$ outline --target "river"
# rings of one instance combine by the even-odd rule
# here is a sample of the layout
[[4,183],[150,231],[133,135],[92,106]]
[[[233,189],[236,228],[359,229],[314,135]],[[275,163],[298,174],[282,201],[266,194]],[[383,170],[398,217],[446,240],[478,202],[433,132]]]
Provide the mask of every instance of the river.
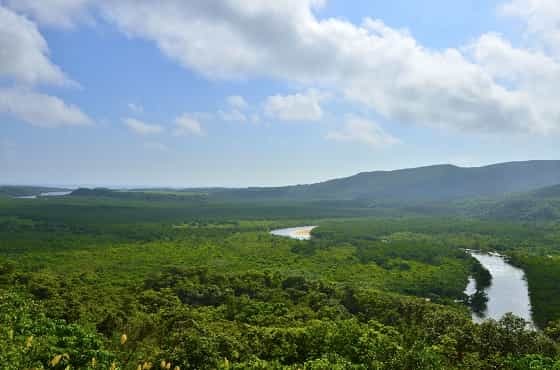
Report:
[[297,227],[281,229],[274,230],[270,232],[272,235],[292,238],[292,239],[305,240],[309,240],[311,237],[311,231],[318,226],[303,226],[301,227]]
[[[468,252],[476,259],[489,271],[492,276],[492,280],[491,284],[485,291],[488,297],[487,307],[481,316],[473,312],[472,316],[474,322],[481,322],[487,319],[493,319],[498,320],[502,318],[504,314],[510,312],[519,317],[524,319],[533,325],[529,293],[524,271],[508,263],[503,256],[472,251]],[[311,237],[311,231],[317,226],[304,226],[274,230],[270,232],[272,235],[286,237],[301,240],[309,240]],[[464,292],[470,296],[476,292],[476,283],[473,278],[469,278],[469,282]]]
[[[524,271],[508,263],[503,256],[471,251],[469,253],[476,259],[489,271],[492,276],[492,281],[490,286],[485,290],[488,297],[487,308],[481,317],[473,312],[473,321],[480,322],[489,318],[499,320],[505,314],[509,312],[533,324],[528,288]],[[471,278],[467,287],[465,293],[469,295],[473,294],[476,290],[476,282]]]
[[17,196],[13,198],[22,199],[36,199],[39,197],[59,197],[66,196],[72,193],[72,191],[55,191],[53,192],[48,192],[40,193],[39,195],[21,196]]

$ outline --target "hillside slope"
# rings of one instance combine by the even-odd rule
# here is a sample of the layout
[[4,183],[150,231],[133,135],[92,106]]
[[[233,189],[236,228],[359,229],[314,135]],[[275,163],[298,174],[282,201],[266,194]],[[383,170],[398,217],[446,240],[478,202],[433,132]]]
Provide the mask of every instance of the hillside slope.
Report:
[[560,184],[560,161],[527,161],[525,162],[512,162],[480,167],[463,168],[451,165],[439,165],[391,171],[364,172],[350,177],[332,180],[320,183],[272,188],[259,188],[233,189],[215,192],[214,197],[231,200],[298,200],[302,201],[317,200],[362,200],[382,202],[420,202],[453,200],[480,197],[493,197],[513,193],[527,192],[553,185]]
[[560,219],[560,185],[553,185],[524,193],[514,194],[495,200],[491,200],[483,202],[467,202],[472,204],[466,206],[467,214],[473,216],[492,219],[522,221],[551,221]]

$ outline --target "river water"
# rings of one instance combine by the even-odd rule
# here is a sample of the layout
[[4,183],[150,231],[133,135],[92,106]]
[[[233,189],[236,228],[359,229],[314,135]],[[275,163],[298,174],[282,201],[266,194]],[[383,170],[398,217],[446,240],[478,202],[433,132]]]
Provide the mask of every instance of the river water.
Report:
[[[482,317],[473,312],[473,321],[480,322],[486,319],[492,319],[499,320],[505,314],[509,312],[524,319],[532,324],[531,303],[530,305],[529,293],[524,271],[508,263],[503,256],[470,251],[469,253],[476,259],[489,271],[492,276],[491,286],[486,289],[488,299],[487,308]],[[476,284],[473,279],[469,279],[469,284],[464,292],[469,295],[476,291]]]
[[[493,319],[498,320],[502,318],[504,314],[511,312],[515,315],[524,319],[533,325],[529,293],[524,271],[508,263],[503,256],[472,251],[468,252],[476,259],[489,271],[492,276],[492,281],[490,286],[485,290],[488,297],[487,308],[485,312],[480,316],[473,312],[472,317],[475,322],[481,322],[487,319]],[[301,240],[309,240],[311,237],[311,231],[317,226],[304,226],[274,230],[270,232],[273,235],[291,238]],[[476,291],[476,283],[473,278],[469,278],[469,282],[465,290],[466,295],[473,295]]]
[[274,230],[270,232],[272,235],[292,238],[292,239],[305,240],[309,240],[311,237],[311,231],[317,226],[303,226],[301,227],[297,227],[281,229]]
[[14,198],[21,199],[36,199],[39,197],[59,197],[66,196],[72,193],[72,191],[56,191],[54,192],[48,192],[40,193],[39,195],[23,196],[18,196]]

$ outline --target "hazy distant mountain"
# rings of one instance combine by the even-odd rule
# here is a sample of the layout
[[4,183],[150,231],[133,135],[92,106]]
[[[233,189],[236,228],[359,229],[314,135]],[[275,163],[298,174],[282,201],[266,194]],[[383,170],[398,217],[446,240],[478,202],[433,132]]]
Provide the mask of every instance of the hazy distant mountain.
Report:
[[532,197],[537,198],[543,199],[556,198],[560,198],[560,185],[553,185],[555,186],[550,186],[536,190],[536,191],[532,192]]
[[479,197],[493,197],[513,193],[527,192],[554,185],[560,184],[560,161],[528,161],[524,162],[512,162],[480,167],[463,168],[451,165],[440,165],[391,171],[364,172],[353,176],[314,184],[269,188],[232,189],[214,192],[213,196],[221,199],[238,200],[299,200],[303,201],[316,200],[360,200],[382,202],[424,202],[454,200]]

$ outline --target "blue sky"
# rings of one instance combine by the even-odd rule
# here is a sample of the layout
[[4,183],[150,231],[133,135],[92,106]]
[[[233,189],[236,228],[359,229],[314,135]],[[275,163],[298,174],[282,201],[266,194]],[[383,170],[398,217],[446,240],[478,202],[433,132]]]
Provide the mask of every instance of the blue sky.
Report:
[[559,159],[557,147],[560,111],[556,103],[560,93],[560,4],[549,0],[539,0],[407,1],[280,0],[273,3],[254,0],[189,1],[107,0],[0,0],[0,183],[126,186],[236,186],[308,183],[370,170],[402,168],[440,163],[473,166],[512,160]]

